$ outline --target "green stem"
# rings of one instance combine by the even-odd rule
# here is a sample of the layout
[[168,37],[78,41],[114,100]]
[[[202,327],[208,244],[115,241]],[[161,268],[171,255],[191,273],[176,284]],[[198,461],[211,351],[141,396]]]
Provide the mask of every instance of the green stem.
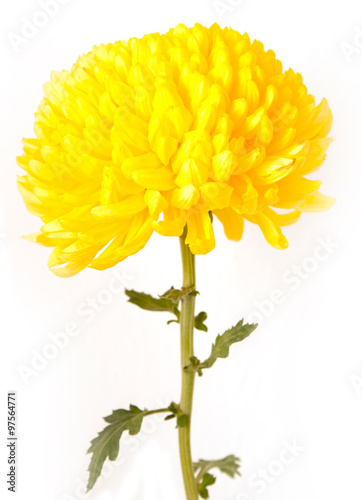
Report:
[[[195,295],[191,293],[182,299],[180,323],[181,337],[181,354],[182,384],[180,409],[185,416],[185,426],[179,428],[179,447],[182,471],[186,496],[187,500],[198,500],[198,495],[197,486],[194,474],[191,452],[190,436],[193,392],[194,388],[195,372],[191,371],[187,373],[184,369],[190,362],[190,358],[194,355],[193,340],[195,309]],[[191,287],[195,288],[195,258],[185,241],[187,228],[180,239],[181,251],[183,270],[183,286],[186,288]]]

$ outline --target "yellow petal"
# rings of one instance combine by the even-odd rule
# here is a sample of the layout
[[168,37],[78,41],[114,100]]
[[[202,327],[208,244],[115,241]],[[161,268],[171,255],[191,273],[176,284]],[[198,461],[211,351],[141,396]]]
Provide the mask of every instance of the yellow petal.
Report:
[[207,210],[205,209],[200,212],[192,214],[187,221],[187,234],[185,242],[189,245],[191,252],[195,254],[206,254],[215,248],[215,242],[214,233],[210,216]]
[[129,256],[134,254],[141,250],[147,243],[153,232],[153,228],[151,226],[151,220],[148,216],[145,220],[144,216],[138,216],[134,218],[128,230],[127,234],[122,233],[112,241],[110,245],[91,262],[90,267],[95,269],[102,270],[113,266],[120,262]]
[[323,211],[327,210],[333,206],[336,200],[333,198],[323,194],[319,192],[317,192],[311,195],[307,195],[303,204],[298,207],[298,210],[305,212],[316,212]]
[[153,169],[163,166],[160,160],[156,154],[152,152],[144,154],[130,157],[124,159],[120,161],[122,172],[127,179],[132,179],[135,172],[139,170],[146,169]]
[[175,180],[176,185],[181,188],[187,185],[191,184],[197,187],[206,182],[208,175],[208,169],[206,164],[199,160],[191,159],[187,159],[183,164]]
[[159,137],[153,141],[152,146],[152,150],[156,153],[163,164],[166,165],[168,164],[171,157],[176,151],[178,146],[178,141],[176,138],[168,136],[170,137]]
[[216,209],[222,209],[228,207],[230,204],[230,199],[232,194],[233,188],[226,183],[216,182],[208,182],[201,186],[200,189],[201,196],[204,202],[207,209],[212,211]]
[[280,226],[287,226],[293,224],[298,221],[302,213],[298,210],[294,210],[287,213],[278,213],[273,210],[269,208],[264,210],[265,215],[266,215],[273,221]]
[[178,189],[174,189],[171,199],[171,204],[175,207],[184,210],[188,210],[198,202],[200,196],[199,191],[195,186],[190,184]]
[[292,172],[295,168],[295,160],[288,158],[269,158],[267,157],[260,166],[254,168],[248,173],[256,185],[265,185],[270,184],[276,182],[280,180]]
[[151,217],[158,217],[160,213],[168,207],[168,203],[166,199],[161,195],[159,191],[147,189],[145,193],[144,198],[145,202],[149,209],[149,213]]
[[163,236],[176,236],[180,237],[183,233],[184,228],[185,224],[185,218],[180,216],[173,220],[161,221],[155,222],[157,221],[152,221],[152,228],[159,234]]
[[263,213],[260,213],[253,216],[246,216],[247,219],[259,225],[263,233],[265,238],[271,246],[277,249],[284,249],[288,247],[288,242],[281,230],[279,225]]
[[55,238],[49,237],[41,233],[33,233],[22,237],[24,238],[23,239],[46,246],[51,247],[55,246],[59,243],[59,239]]
[[222,182],[226,182],[230,177],[235,169],[238,165],[237,159],[235,154],[227,150],[212,157],[212,166],[215,179]]
[[133,179],[136,183],[145,188],[153,190],[169,190],[175,187],[174,175],[171,169],[167,167],[159,167],[161,168],[154,169],[150,168],[146,169],[139,169],[133,173]]
[[138,213],[144,209],[146,205],[143,194],[138,194],[140,195],[131,196],[117,203],[112,204],[103,206],[99,206],[92,209],[91,212],[92,215],[98,218],[118,218],[127,217]]
[[164,236],[181,236],[183,232],[186,221],[183,213],[181,210],[170,207],[163,211],[163,220],[159,221],[152,221],[152,227],[155,231]]
[[223,225],[226,237],[230,239],[235,241],[239,241],[242,237],[244,226],[244,220],[242,216],[238,214],[231,208],[224,208],[226,209],[212,211],[213,213],[220,221]]

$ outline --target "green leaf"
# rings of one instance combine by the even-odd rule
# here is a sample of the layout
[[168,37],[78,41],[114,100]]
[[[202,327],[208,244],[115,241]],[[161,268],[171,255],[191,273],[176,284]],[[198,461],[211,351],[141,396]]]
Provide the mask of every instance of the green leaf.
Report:
[[206,499],[210,498],[209,497],[209,493],[207,489],[207,487],[213,485],[216,481],[216,477],[208,473],[206,473],[203,477],[201,482],[197,486],[198,492],[201,498]]
[[208,329],[206,325],[203,323],[206,321],[207,317],[207,313],[205,312],[200,312],[195,318],[195,322],[194,324],[196,329],[204,331],[208,331]]
[[87,487],[87,492],[92,489],[100,475],[105,461],[108,457],[110,461],[115,461],[119,453],[119,443],[124,431],[128,431],[130,435],[135,435],[139,433],[144,417],[152,414],[172,411],[168,408],[158,409],[153,411],[143,410],[131,404],[129,410],[121,409],[113,411],[111,415],[104,418],[109,425],[102,430],[95,439],[91,440],[91,445],[87,452],[92,454],[90,464],[88,469],[89,473],[89,477]]
[[172,414],[171,414],[167,416],[166,416],[164,420],[166,421],[176,418],[176,415]]
[[[136,305],[145,310],[166,312],[170,312],[176,316],[176,319],[167,320],[167,324],[175,323],[179,323],[180,319],[180,311],[178,307],[179,300],[188,295],[195,295],[199,293],[193,287],[178,289],[171,287],[170,289],[158,298],[152,297],[151,295],[131,290],[124,290],[129,299],[128,301]],[[207,317],[206,312],[200,312],[195,318],[195,328],[200,330],[207,331],[207,327],[204,323]]]
[[237,475],[240,475],[239,469],[240,467],[240,459],[233,455],[229,455],[223,459],[217,460],[200,460],[193,464],[195,473],[197,473],[197,481],[201,481],[202,477],[211,470],[217,468],[222,472],[233,478]]
[[243,340],[249,336],[256,328],[257,324],[244,324],[242,319],[233,327],[228,330],[222,335],[218,335],[215,342],[212,346],[211,354],[206,360],[199,365],[199,369],[211,368],[218,358],[224,358],[228,357],[230,348],[232,344],[239,342]]
[[173,286],[162,295],[159,297],[164,299],[171,300],[178,303],[180,299],[194,292],[194,287],[183,288],[181,289],[176,289]]
[[148,294],[143,293],[132,290],[126,290],[125,292],[128,297],[130,302],[138,306],[143,309],[153,311],[169,312],[175,314],[178,322],[180,316],[180,312],[176,304],[172,301],[165,298],[155,298]]
[[116,460],[119,452],[119,442],[124,431],[128,430],[130,435],[134,435],[139,432],[143,421],[143,417],[147,415],[147,410],[142,410],[135,406],[130,405],[130,409],[126,410],[122,409],[113,411],[112,414],[104,419],[109,425],[100,432],[96,438],[91,441],[91,445],[87,452],[92,454],[89,470],[89,478],[87,486],[87,491],[92,489],[101,473],[104,463],[107,458],[112,461]]
[[240,475],[239,469],[240,467],[240,460],[233,455],[230,455],[220,460],[200,460],[193,464],[195,474],[197,474],[196,481],[199,494],[201,497],[206,499],[210,497],[207,488],[207,487],[213,485],[216,481],[216,477],[208,473],[213,469],[218,469],[222,472],[233,478],[237,475]]
[[167,320],[167,325],[171,324],[172,323],[179,323],[179,320],[169,320],[168,322]]

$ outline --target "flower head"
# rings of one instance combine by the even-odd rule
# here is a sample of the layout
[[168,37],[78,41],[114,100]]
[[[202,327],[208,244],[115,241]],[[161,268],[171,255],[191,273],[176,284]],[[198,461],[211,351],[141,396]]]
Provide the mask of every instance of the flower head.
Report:
[[302,81],[302,76],[290,69],[284,72],[273,51],[266,51],[259,41],[250,42],[249,36],[228,28],[222,29],[216,24],[209,28],[196,24],[191,30],[180,24],[163,36],[157,33],[97,47],[77,60],[71,71],[53,72],[49,83],[44,86],[45,95],[36,114],[35,129],[36,138],[24,140],[24,155],[18,158],[18,164],[27,172],[17,183],[29,211],[42,219],[41,233],[29,236],[34,241],[54,248],[48,264],[58,276],[71,276],[87,266],[98,269],[107,269],[142,249],[154,231],[164,236],[180,236],[187,224],[187,243],[194,254],[204,254],[212,250],[215,243],[210,211],[220,220],[229,239],[241,239],[245,219],[260,226],[267,241],[276,248],[283,249],[288,243],[279,227],[295,222],[301,213],[323,210],[331,205],[332,199],[319,193],[320,182],[304,177],[321,165],[331,139],[327,137],[332,123],[332,115],[325,98],[318,106]]

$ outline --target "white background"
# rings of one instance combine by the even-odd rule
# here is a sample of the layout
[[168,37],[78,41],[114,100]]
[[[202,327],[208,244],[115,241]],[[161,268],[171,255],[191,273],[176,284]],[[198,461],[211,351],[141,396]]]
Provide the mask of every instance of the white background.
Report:
[[[71,279],[56,278],[46,267],[49,250],[20,239],[21,235],[37,231],[41,222],[27,213],[15,186],[16,155],[21,154],[21,137],[32,137],[33,115],[42,96],[42,84],[47,81],[51,70],[69,68],[78,56],[95,45],[156,31],[165,32],[179,22],[228,25],[261,41],[275,52],[284,65],[302,73],[309,90],[319,99],[326,95],[334,114],[333,142],[326,163],[315,176],[324,180],[323,192],[337,198],[336,206],[326,214],[305,214],[299,223],[285,231],[291,246],[282,253],[269,247],[256,227],[248,225],[241,243],[228,242],[216,224],[217,248],[207,256],[197,258],[198,309],[209,311],[209,332],[196,332],[196,346],[199,357],[206,356],[213,338],[243,316],[256,318],[254,312],[265,308],[260,327],[248,340],[233,348],[229,360],[220,360],[196,385],[193,437],[193,458],[219,458],[231,453],[241,456],[243,477],[235,480],[220,476],[211,490],[211,500],[287,500],[361,498],[362,437],[361,226],[362,7],[358,0],[328,1],[252,0],[220,2],[229,8],[222,16],[212,0],[152,1],[66,0],[31,40],[15,51],[8,34],[20,34],[26,19],[31,20],[42,8],[36,0],[1,3],[1,93],[1,198],[0,231],[1,301],[0,496],[12,498],[6,490],[6,392],[15,389],[18,394],[18,500],[82,500],[89,458],[85,453],[90,441],[103,427],[102,417],[131,403],[152,408],[178,399],[180,381],[177,325],[166,326],[167,314],[148,313],[128,304],[122,291],[112,295],[109,303],[92,317],[78,315],[90,298],[103,299],[114,282],[114,268],[103,272],[88,270]],[[94,500],[184,500],[178,460],[177,437],[173,422],[163,423],[151,418],[138,439],[125,441],[121,448],[122,460],[87,498]],[[155,236],[141,253],[116,266],[124,286],[157,294],[181,282],[178,239]],[[75,321],[80,331],[54,356],[28,378],[20,375],[52,341],[50,336],[69,329]],[[275,288],[281,291],[284,302],[270,308],[270,298]],[[297,266],[301,266],[304,278],[295,278]],[[294,458],[286,448],[297,445]],[[255,481],[265,470],[269,479]],[[319,249],[321,242],[329,251]],[[279,461],[286,456],[289,464]]]

